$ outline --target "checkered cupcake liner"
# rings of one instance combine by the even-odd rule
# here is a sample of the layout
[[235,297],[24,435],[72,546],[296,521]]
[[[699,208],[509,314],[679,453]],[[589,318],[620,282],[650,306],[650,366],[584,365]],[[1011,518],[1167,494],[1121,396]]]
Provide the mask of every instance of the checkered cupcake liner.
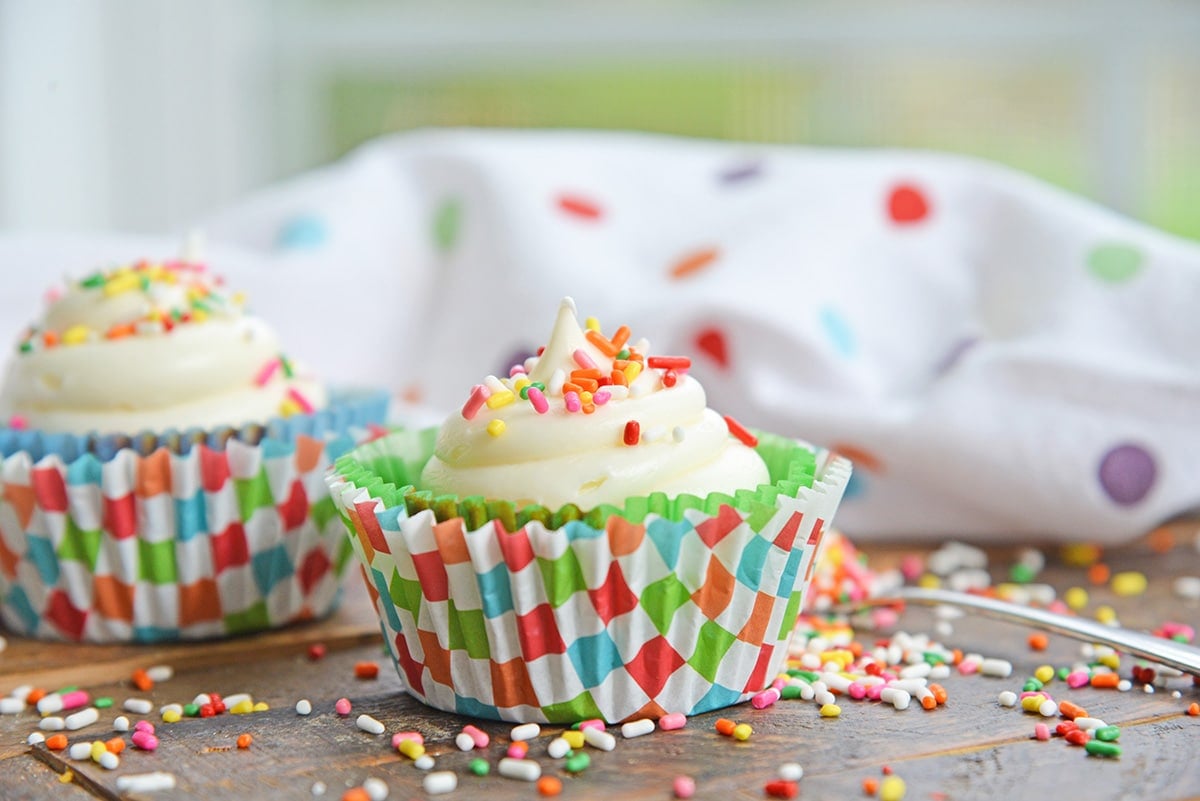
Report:
[[572,505],[553,512],[535,506],[516,511],[511,504],[432,496],[406,485],[432,453],[435,432],[401,431],[364,445],[338,461],[328,478],[331,495],[348,528],[393,661],[409,693],[433,707],[462,714],[509,721],[565,723],[594,717],[613,722],[680,711],[691,715],[738,703],[768,685],[780,670],[823,535],[832,519],[851,473],[847,460],[796,441],[762,434],[759,446],[775,484],[729,496],[665,498],[662,494],[630,499],[622,510],[606,506],[583,515]]
[[340,578],[352,554],[323,476],[334,459],[377,432],[387,413],[388,395],[382,392],[337,393],[326,411],[241,428],[110,437],[77,437],[0,428],[0,613],[7,628],[19,634],[46,639],[103,643],[203,639],[239,634],[324,616],[337,606]]

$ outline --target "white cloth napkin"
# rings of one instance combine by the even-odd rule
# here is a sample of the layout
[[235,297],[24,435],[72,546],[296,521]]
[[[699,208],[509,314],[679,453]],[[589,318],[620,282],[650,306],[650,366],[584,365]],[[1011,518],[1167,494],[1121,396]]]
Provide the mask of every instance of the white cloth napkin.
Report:
[[[1169,518],[1200,506],[1200,249],[1006,169],[960,157],[901,151],[850,151],[717,143],[632,134],[438,131],[382,139],[329,167],[269,189],[203,222],[211,265],[250,292],[253,308],[278,327],[291,354],[315,366],[336,383],[383,385],[421,410],[453,411],[483,374],[502,370],[546,340],[559,298],[569,295],[608,332],[626,323],[659,354],[688,354],[713,407],[750,425],[836,448],[854,459],[856,474],[836,523],[853,538],[1127,541]],[[0,238],[0,262],[7,280],[32,263],[78,272],[119,256],[174,256],[178,241],[61,240]],[[41,271],[36,285],[0,296],[0,317],[15,336],[49,275]]]

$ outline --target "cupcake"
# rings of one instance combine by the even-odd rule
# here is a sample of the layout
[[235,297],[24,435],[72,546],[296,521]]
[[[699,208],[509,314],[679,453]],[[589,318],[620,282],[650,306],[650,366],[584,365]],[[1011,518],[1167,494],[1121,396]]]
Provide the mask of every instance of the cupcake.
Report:
[[176,262],[134,264],[94,273],[50,294],[44,315],[23,334],[10,358],[0,390],[0,483],[0,606],[5,624],[14,631],[41,638],[105,642],[208,638],[283,625],[327,614],[336,604],[338,579],[350,555],[322,475],[332,460],[368,435],[385,417],[389,397],[383,392],[329,392],[319,380],[282,353],[274,330],[245,310],[243,300],[200,264]]
[[770,684],[782,666],[813,562],[849,477],[850,463],[820,448],[745,427],[707,408],[704,388],[688,373],[688,358],[657,355],[623,326],[607,337],[597,327],[581,328],[570,299],[563,301],[547,345],[505,377],[488,376],[439,429],[393,432],[340,457],[326,480],[348,529],[393,659],[409,692],[431,706],[468,715],[521,722],[568,722],[597,717],[612,722],[675,712],[699,713],[743,701]]

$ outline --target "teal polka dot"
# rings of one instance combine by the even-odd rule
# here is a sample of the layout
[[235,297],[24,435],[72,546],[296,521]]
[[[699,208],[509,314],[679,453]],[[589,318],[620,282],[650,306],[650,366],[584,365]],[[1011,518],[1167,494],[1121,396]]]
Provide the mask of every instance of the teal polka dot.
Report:
[[1121,243],[1104,243],[1093,248],[1087,255],[1086,264],[1089,271],[1094,277],[1109,283],[1120,283],[1130,280],[1139,273],[1143,265],[1144,257],[1142,252],[1132,245]]
[[284,223],[277,236],[277,245],[280,249],[289,250],[297,250],[317,248],[325,244],[328,238],[328,232],[327,227],[323,219],[315,215],[306,214],[294,216]]
[[828,306],[822,308],[819,313],[820,323],[830,343],[838,353],[845,357],[850,357],[854,355],[857,348],[855,336],[850,326],[837,310]]
[[451,252],[460,238],[462,221],[462,207],[460,201],[456,198],[450,198],[443,201],[434,213],[432,232],[435,248],[444,253]]

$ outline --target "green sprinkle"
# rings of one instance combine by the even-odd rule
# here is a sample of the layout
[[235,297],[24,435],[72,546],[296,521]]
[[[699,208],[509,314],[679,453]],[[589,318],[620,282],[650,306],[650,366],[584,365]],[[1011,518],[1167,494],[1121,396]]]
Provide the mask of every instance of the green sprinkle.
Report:
[[150,278],[145,275],[141,275],[139,279],[140,288],[144,291],[149,291],[151,284]]
[[190,703],[183,706],[183,714],[188,717],[195,717],[199,715],[199,705],[192,703]]
[[61,688],[55,691],[55,694],[59,694],[59,695],[75,691],[79,688],[75,685],[65,687]]
[[1097,739],[1093,739],[1085,742],[1085,750],[1090,755],[1108,757],[1119,757],[1122,752],[1121,747],[1111,742],[1107,742]]
[[792,700],[801,698],[801,687],[797,685],[793,685],[787,684],[781,690],[781,698],[785,700]]
[[1120,735],[1120,728],[1113,725],[1096,728],[1094,732],[1095,738],[1102,741],[1109,742],[1117,740]]
[[937,652],[927,651],[923,653],[923,661],[933,666],[945,663],[945,657]]
[[1070,674],[1070,667],[1062,666],[1057,671],[1057,678],[1061,681],[1065,681]]
[[1044,684],[1039,680],[1035,678],[1028,678],[1023,687],[1023,692],[1036,692],[1041,690],[1044,688]]
[[588,754],[581,752],[573,755],[567,759],[564,766],[566,771],[572,773],[579,773],[587,769],[590,764],[590,758]]
[[798,669],[792,669],[787,671],[787,672],[790,677],[803,679],[811,684],[818,679],[817,674],[812,672]]
[[19,345],[19,351],[23,353],[28,353],[33,350],[33,346],[31,341],[26,340]]
[[1035,571],[1029,566],[1023,563],[1019,563],[1012,566],[1010,570],[1010,579],[1014,582],[1020,584],[1027,584],[1033,581],[1036,576]]
[[191,309],[201,311],[207,313],[211,311],[210,306],[206,303],[202,301],[198,300],[194,300],[191,304]]
[[292,378],[294,374],[292,365],[289,359],[282,354],[279,354],[280,363],[285,377]]
[[477,776],[485,776],[489,773],[490,769],[488,761],[482,758],[473,758],[468,765],[468,770],[473,774]]
[[179,322],[182,318],[182,314],[180,310],[176,308],[171,310],[171,317],[174,322]]
[[519,393],[520,398],[524,400],[528,400],[528,391],[531,385],[527,385],[522,387]]
[[630,354],[629,349],[621,349],[616,355],[615,359],[625,360],[629,358]]
[[101,697],[93,700],[93,705],[97,708],[103,709],[111,707],[113,704],[113,699],[110,697]]
[[84,288],[97,288],[102,287],[105,283],[105,276],[101,273],[97,272],[80,281],[80,286]]

